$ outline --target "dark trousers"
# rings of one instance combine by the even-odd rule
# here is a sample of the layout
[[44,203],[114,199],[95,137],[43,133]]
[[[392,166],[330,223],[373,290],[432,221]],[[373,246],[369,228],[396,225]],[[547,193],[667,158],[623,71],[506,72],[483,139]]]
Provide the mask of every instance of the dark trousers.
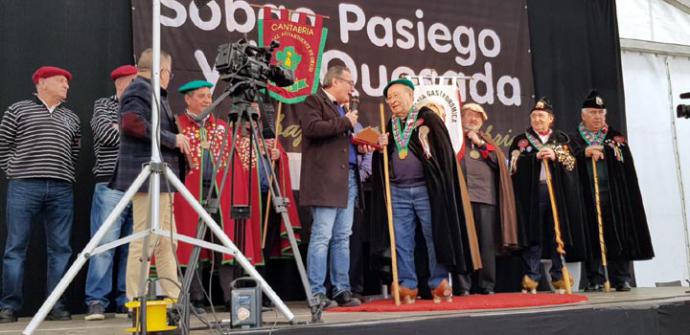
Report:
[[[607,264],[609,274],[609,278],[613,286],[621,285],[624,282],[631,282],[632,278],[631,272],[632,262],[625,259],[610,259],[609,257]],[[600,259],[587,260],[584,264],[587,274],[588,283],[602,285],[605,280],[604,268]],[[611,222],[612,218],[611,216],[610,193],[605,191],[600,193],[600,207],[602,212],[603,224]],[[599,250],[598,246],[596,249]]]
[[[542,241],[542,244],[531,244],[521,252],[525,268],[525,275],[529,276],[532,280],[539,282],[541,278],[540,266],[540,262],[543,252],[543,247],[547,247],[551,249],[549,253],[552,263],[550,271],[552,281],[557,281],[562,279],[562,270],[563,264],[560,256],[557,252],[555,246],[555,241]],[[544,183],[539,184],[539,217],[542,219],[540,223],[543,231],[553,231],[553,218],[547,185]],[[555,239],[552,235],[550,238]],[[548,236],[550,234],[542,234]]]
[[[609,260],[607,265],[610,279],[612,286],[616,286],[621,285],[625,282],[631,283],[632,277],[630,270],[632,266],[632,262],[627,260]],[[603,285],[605,278],[604,269],[599,259],[598,259],[585,262],[585,265],[587,273],[587,278],[590,285],[595,284]]]
[[496,283],[496,259],[498,238],[498,232],[497,207],[493,205],[472,202],[472,207],[479,243],[481,258],[483,268],[471,274],[461,274],[457,276],[461,290],[464,291],[476,290],[487,291],[493,291]]

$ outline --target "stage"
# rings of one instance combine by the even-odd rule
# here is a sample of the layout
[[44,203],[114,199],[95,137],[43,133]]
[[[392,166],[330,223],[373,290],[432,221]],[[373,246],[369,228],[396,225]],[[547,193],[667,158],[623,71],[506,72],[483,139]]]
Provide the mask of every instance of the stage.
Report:
[[[430,334],[438,335],[447,334],[579,334],[593,335],[598,334],[650,335],[655,334],[690,334],[690,294],[685,287],[667,287],[663,288],[641,288],[626,292],[600,293],[580,293],[588,298],[586,302],[546,307],[536,307],[478,310],[407,312],[325,312],[324,323],[288,325],[283,317],[273,311],[264,312],[264,328],[256,330],[234,330],[233,333],[244,334]],[[81,315],[74,315],[72,322],[45,321],[35,334],[96,334],[101,335],[124,334],[123,329],[131,324],[125,315],[108,315],[107,320],[86,322]],[[305,303],[293,302],[288,304],[297,317],[298,323],[303,323],[311,318]],[[22,317],[18,323],[0,325],[0,334],[19,334],[30,320]],[[229,319],[229,314],[219,311],[216,318]],[[209,330],[196,330],[191,334],[210,334]],[[201,327],[201,323],[196,319],[192,327]],[[214,319],[211,313],[206,313],[210,322]]]

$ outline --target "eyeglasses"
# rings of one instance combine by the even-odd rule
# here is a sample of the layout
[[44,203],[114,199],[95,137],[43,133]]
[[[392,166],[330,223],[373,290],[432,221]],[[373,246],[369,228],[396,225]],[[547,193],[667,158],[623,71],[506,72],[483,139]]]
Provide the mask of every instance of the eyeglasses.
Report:
[[171,81],[174,77],[174,74],[171,69],[162,69],[161,71],[161,75],[164,71],[169,73],[169,78]]
[[345,79],[341,77],[335,77],[338,79],[346,82],[347,83],[352,87],[356,86],[355,85],[354,81]]

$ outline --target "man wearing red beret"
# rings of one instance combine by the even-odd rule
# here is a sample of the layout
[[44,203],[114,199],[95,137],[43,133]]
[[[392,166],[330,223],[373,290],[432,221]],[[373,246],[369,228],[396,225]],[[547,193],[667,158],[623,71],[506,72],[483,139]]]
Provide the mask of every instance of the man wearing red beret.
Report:
[[[51,293],[64,273],[72,252],[69,244],[73,219],[73,184],[75,180],[75,169],[80,147],[80,121],[77,115],[64,105],[72,75],[66,70],[55,67],[44,66],[36,70],[32,77],[37,90],[34,97],[10,105],[5,112],[0,123],[0,167],[6,174],[8,181],[6,214],[7,236],[3,260],[2,293],[0,304],[0,323],[15,322],[23,301],[23,281],[26,255],[33,219],[41,215],[46,235],[47,262],[48,266],[46,292]],[[48,316],[48,320],[70,320],[71,316],[60,299]]]
[[[137,75],[137,68],[131,65],[123,65],[111,71],[111,77],[114,82],[116,91],[114,95],[96,100],[94,104],[94,112],[90,123],[93,134],[96,163],[93,169],[96,181],[92,202],[90,219],[91,233],[92,238],[125,193],[108,187],[108,182],[113,174],[118,155],[120,134],[118,123],[119,101],[125,90]],[[88,310],[85,320],[104,320],[104,313],[110,302],[108,297],[113,289],[112,274],[114,264],[113,260],[115,249],[92,256],[89,260],[89,266],[85,289],[85,300]],[[117,281],[116,312],[125,312],[124,305],[127,301],[125,290],[126,286],[125,270],[126,266],[128,245],[119,246],[119,257],[117,269]],[[132,213],[130,204],[125,210],[103,239],[102,244],[111,242],[122,236],[131,235],[132,227]]]

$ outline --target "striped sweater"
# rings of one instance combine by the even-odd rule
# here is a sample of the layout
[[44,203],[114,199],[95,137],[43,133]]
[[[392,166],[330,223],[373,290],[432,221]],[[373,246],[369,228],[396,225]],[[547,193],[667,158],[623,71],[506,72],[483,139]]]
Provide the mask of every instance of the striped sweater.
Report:
[[114,94],[113,96],[99,99],[95,101],[93,115],[90,124],[94,138],[94,148],[96,156],[96,162],[93,168],[93,172],[96,177],[108,177],[112,176],[117,160],[120,133],[118,128],[112,125],[119,123],[119,103],[117,98]]
[[43,178],[52,178],[75,183],[75,168],[79,154],[81,134],[79,117],[62,104],[56,107],[51,114],[47,107],[36,97],[12,104],[4,113],[0,125],[0,167],[5,173],[8,179]]

